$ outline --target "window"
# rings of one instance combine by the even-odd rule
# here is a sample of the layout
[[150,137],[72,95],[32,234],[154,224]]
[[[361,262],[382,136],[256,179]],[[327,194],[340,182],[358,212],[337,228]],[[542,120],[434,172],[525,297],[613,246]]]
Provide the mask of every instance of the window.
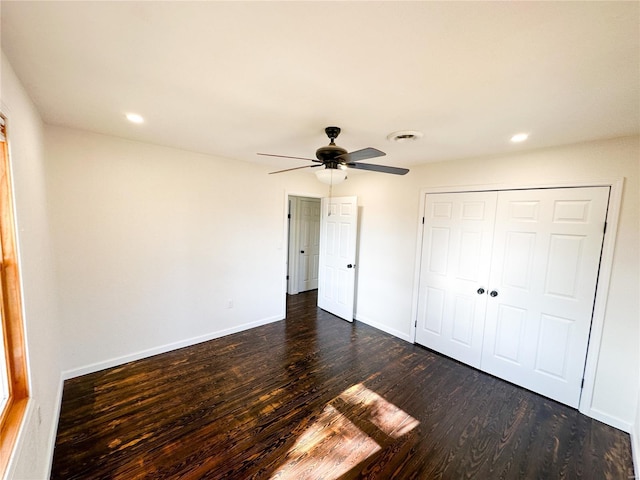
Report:
[[0,478],[4,476],[22,418],[25,412],[29,394],[28,387],[21,299],[20,281],[15,236],[15,227],[13,213],[13,201],[7,143],[5,118],[0,115],[0,330],[2,337],[0,344]]

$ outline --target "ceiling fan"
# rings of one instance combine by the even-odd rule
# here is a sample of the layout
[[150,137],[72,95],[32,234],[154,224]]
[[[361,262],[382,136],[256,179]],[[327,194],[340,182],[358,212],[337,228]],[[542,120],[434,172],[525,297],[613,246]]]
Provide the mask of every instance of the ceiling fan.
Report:
[[339,127],[331,126],[325,128],[325,132],[330,140],[330,144],[326,146],[318,148],[316,152],[316,159],[272,154],[258,153],[258,155],[305,160],[316,163],[315,164],[281,170],[269,173],[275,174],[294,170],[324,166],[324,171],[329,174],[325,183],[329,183],[334,184],[338,183],[346,178],[346,174],[334,176],[333,174],[342,171],[346,168],[350,168],[374,171],[391,174],[399,175],[403,175],[409,172],[409,169],[359,162],[362,160],[383,156],[386,154],[375,148],[370,147],[350,152],[343,148],[336,145],[335,140],[342,130]]

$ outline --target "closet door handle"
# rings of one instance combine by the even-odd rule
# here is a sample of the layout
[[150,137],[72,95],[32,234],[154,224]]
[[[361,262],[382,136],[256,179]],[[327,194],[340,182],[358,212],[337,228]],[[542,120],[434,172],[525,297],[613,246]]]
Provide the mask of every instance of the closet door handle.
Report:
[[488,294],[492,297],[496,297],[498,296],[498,292],[495,290],[493,290]]
[[484,294],[485,292],[484,288],[480,287],[479,289],[478,287],[477,293],[480,295]]

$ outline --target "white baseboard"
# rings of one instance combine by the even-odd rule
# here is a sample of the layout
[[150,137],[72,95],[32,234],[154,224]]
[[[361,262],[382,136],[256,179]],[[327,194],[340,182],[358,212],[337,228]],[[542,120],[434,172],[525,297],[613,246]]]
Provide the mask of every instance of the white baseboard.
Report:
[[243,331],[277,321],[283,320],[283,316],[278,315],[256,321],[209,333],[199,336],[167,344],[99,362],[62,372],[63,381],[69,379],[121,365],[130,362],[182,348]]
[[583,413],[589,417],[599,421],[627,433],[632,434],[632,424],[628,422],[606,413],[594,408],[592,408],[587,411],[580,413]]
[[362,316],[356,313],[355,318],[356,320],[363,323],[389,334],[406,341],[413,344],[413,341],[409,334],[392,328],[388,326],[372,320]]
[[54,421],[52,422],[51,429],[49,437],[49,449],[46,453],[49,460],[49,466],[48,473],[46,478],[51,478],[52,469],[53,463],[53,458],[58,427],[61,410],[63,393],[64,381],[63,375],[61,373],[59,381],[57,396],[57,402],[56,409],[54,413]]
[[638,430],[638,422],[635,424],[631,424],[614,416],[605,413],[597,409],[592,408],[588,411],[583,413],[592,418],[629,434],[630,438],[634,471],[634,478],[640,479],[640,433]]

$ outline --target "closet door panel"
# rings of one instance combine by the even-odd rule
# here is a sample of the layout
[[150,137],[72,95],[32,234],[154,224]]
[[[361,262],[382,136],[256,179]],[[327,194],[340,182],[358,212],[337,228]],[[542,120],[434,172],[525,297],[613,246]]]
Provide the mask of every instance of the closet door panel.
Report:
[[425,215],[419,291],[416,342],[475,367],[480,365],[484,319],[487,295],[478,293],[479,288],[487,288],[490,261],[493,221],[495,214],[496,192],[470,192],[449,194],[427,194],[425,204]]
[[578,406],[603,238],[609,192],[608,187],[508,191],[498,192],[489,291],[496,294],[488,297],[481,365],[482,370],[574,407]]

